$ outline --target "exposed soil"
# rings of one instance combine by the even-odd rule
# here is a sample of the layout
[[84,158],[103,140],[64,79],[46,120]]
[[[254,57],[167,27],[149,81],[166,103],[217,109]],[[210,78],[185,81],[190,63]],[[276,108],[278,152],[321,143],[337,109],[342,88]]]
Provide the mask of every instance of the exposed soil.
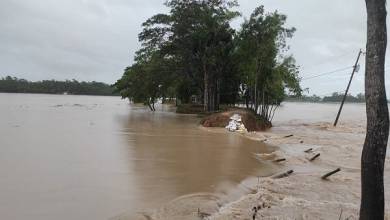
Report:
[[238,114],[241,116],[243,124],[244,124],[246,128],[249,132],[258,131],[264,131],[272,127],[272,123],[268,122],[261,118],[257,116],[251,111],[246,109],[238,108],[231,108],[226,111],[218,113],[215,113],[205,117],[201,122],[201,124],[205,127],[226,127],[229,123],[230,119],[234,114]]

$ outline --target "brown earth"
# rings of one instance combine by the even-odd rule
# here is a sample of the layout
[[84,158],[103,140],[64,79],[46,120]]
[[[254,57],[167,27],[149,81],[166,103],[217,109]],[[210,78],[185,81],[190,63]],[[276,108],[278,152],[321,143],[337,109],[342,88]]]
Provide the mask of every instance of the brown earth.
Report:
[[234,114],[238,114],[242,116],[242,121],[246,128],[249,132],[258,131],[264,131],[272,127],[272,123],[265,120],[255,115],[254,112],[246,109],[238,108],[231,108],[226,111],[218,113],[215,113],[205,117],[201,122],[201,124],[205,127],[226,127],[229,123],[230,119]]

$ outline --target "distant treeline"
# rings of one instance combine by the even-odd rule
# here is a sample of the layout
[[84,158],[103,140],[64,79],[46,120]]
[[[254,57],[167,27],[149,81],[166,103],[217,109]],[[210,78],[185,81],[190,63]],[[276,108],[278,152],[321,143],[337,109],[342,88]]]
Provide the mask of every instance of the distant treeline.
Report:
[[[297,98],[295,97],[290,97],[285,101],[296,102],[341,102],[343,98],[344,94],[342,93],[340,93],[334,92],[332,95],[323,97],[323,98],[319,96],[316,95],[308,96],[303,95],[303,96]],[[364,103],[365,101],[365,95],[361,93],[355,96],[348,94],[346,98],[346,102],[359,103]]]
[[15,77],[8,76],[0,79],[0,92],[7,93],[33,93],[56,94],[61,94],[86,95],[100,95],[104,96],[119,95],[114,93],[115,89],[111,86],[107,84],[99,82],[80,82],[76,80],[68,80],[64,81],[48,80],[34,82],[28,81],[24,79],[19,79]]

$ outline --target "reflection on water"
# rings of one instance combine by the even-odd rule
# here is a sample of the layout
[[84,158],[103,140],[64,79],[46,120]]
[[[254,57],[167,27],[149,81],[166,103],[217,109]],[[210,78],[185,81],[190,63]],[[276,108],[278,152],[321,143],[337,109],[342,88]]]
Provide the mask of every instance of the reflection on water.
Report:
[[9,220],[18,219],[107,219],[125,212],[129,213],[156,208],[161,204],[183,195],[200,192],[216,192],[221,186],[238,184],[247,177],[270,174],[271,168],[254,160],[251,154],[272,150],[260,143],[243,138],[238,135],[221,132],[208,132],[198,127],[199,117],[179,115],[172,113],[172,108],[165,106],[158,112],[152,113],[142,106],[130,106],[127,102],[115,97],[67,96],[10,94],[0,94],[0,134],[0,218]]

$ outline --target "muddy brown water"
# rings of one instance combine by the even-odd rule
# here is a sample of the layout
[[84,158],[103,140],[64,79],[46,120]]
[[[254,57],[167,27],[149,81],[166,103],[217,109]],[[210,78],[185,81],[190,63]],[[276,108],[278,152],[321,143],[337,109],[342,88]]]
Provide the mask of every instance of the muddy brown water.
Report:
[[271,174],[275,170],[271,165],[261,164],[253,158],[253,153],[270,152],[273,148],[237,135],[218,130],[211,132],[198,127],[199,117],[186,115],[176,115],[172,107],[160,106],[158,112],[152,113],[142,106],[129,105],[128,102],[117,97],[71,96],[55,95],[9,94],[0,94],[0,219],[15,220],[25,219],[36,220],[49,220],[108,219],[126,213],[136,213],[141,211],[154,209],[180,196],[202,192],[216,193],[235,187],[246,178]]

